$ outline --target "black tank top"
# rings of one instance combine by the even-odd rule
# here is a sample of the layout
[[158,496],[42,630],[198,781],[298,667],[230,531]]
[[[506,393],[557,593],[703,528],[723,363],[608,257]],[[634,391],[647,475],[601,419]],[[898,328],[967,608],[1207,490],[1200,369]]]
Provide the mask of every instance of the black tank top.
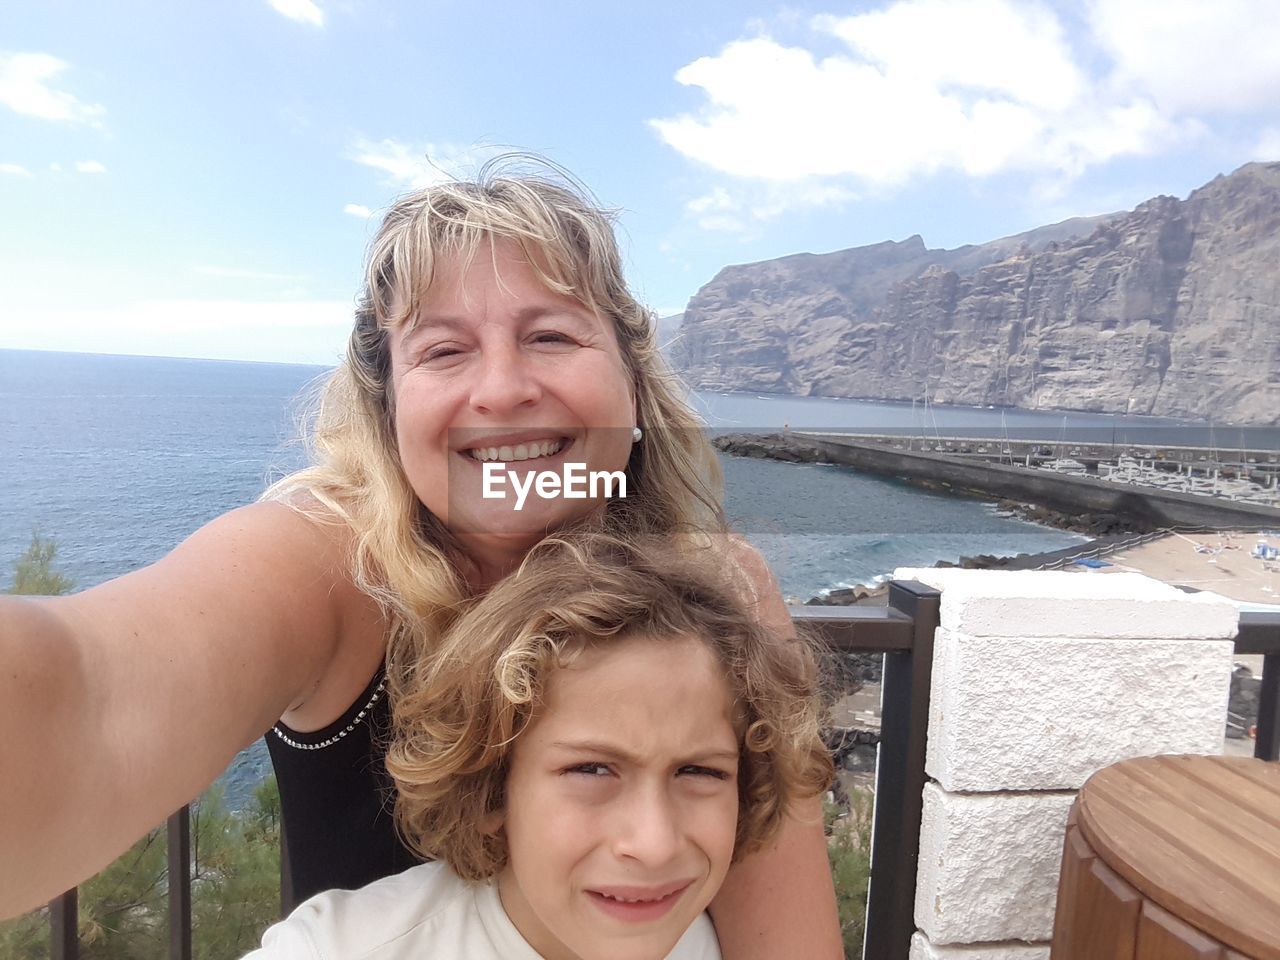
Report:
[[265,737],[279,786],[282,810],[282,903],[286,912],[313,894],[329,889],[354,889],[417,864],[421,861],[402,844],[394,828],[393,807],[394,788],[383,762],[391,723],[383,673],[381,668],[358,699],[337,721],[322,730],[301,734],[278,722]]

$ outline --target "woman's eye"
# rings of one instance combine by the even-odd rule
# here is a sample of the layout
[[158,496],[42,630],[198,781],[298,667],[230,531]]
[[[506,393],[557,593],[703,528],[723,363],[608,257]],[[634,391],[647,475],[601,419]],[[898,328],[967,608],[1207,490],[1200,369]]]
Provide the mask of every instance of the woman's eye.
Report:
[[562,333],[555,331],[545,331],[534,334],[532,338],[533,342],[540,343],[555,343],[568,344],[572,342],[570,337]]
[[421,362],[429,362],[447,359],[460,354],[461,350],[456,347],[439,347],[430,349],[423,354],[421,358]]

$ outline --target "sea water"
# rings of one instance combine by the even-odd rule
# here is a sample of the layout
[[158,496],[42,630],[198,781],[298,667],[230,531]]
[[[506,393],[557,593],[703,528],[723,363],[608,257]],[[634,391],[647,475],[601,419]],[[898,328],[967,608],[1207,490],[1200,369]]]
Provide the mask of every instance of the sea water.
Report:
[[[293,365],[0,350],[0,590],[10,584],[9,566],[26,549],[34,530],[57,542],[57,567],[84,589],[156,561],[209,519],[255,499],[270,481],[306,462],[296,424],[325,369]],[[1081,538],[1000,515],[992,503],[937,494],[844,468],[723,457],[728,516],[764,553],[787,596],[802,599],[836,587],[871,582],[901,566],[926,565],[975,553],[1009,554],[1057,549]],[[814,429],[882,430],[1057,429],[1066,415],[695,392],[690,398],[712,428],[741,430]],[[229,803],[237,808],[269,767],[260,744],[239,756],[225,780]],[[1071,415],[1071,424],[1138,430],[1145,421]]]

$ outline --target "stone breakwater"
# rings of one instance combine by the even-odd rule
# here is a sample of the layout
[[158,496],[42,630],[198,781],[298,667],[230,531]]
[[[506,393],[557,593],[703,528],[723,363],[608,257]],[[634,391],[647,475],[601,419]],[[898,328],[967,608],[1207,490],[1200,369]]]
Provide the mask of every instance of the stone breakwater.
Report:
[[1280,527],[1280,508],[1106,480],[949,454],[906,449],[883,442],[882,438],[852,435],[789,434],[730,434],[715,438],[716,447],[730,454],[787,461],[833,463],[898,479],[925,488],[1004,502],[1017,514],[1031,520],[1096,537],[1102,537],[1180,527],[1247,530]]
[[[1118,537],[1128,534],[1150,532],[1156,528],[1147,518],[1126,516],[1108,512],[1069,512],[1013,499],[996,497],[998,508],[1028,521],[1097,538]],[[796,463],[834,463],[827,454],[805,439],[788,434],[726,434],[712,439],[716,448],[731,455]],[[938,479],[893,471],[885,471],[896,479],[925,490],[992,500],[991,494],[981,490],[958,487]],[[983,568],[996,566],[1008,568],[1014,558],[980,557],[962,558],[959,566]],[[851,598],[854,592],[865,588],[855,588],[855,591],[841,592]],[[853,599],[843,599],[842,604],[859,602]]]

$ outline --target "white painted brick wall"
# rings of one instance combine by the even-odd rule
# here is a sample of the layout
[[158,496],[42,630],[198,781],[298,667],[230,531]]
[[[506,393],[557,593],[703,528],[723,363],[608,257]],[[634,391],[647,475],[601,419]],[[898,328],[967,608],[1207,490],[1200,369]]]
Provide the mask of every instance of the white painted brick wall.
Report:
[[1064,832],[1074,793],[950,794],[931,782],[925,786],[915,909],[916,925],[935,944],[1014,940],[1047,941],[1051,936]]
[[899,568],[893,578],[917,580],[942,590],[941,621],[949,629],[977,636],[1064,637],[1123,639],[1234,638],[1238,628],[1238,605],[1212,593],[1190,594],[1137,573],[1094,574],[1062,571],[1011,571]]
[[1122,759],[1170,753],[1220,754],[1234,651],[1231,640],[1119,640],[1034,637],[976,637],[945,628],[938,631],[935,642],[926,769],[947,791],[1050,790],[1078,789],[1094,771]]
[[1050,947],[1046,944],[982,944],[960,945],[934,945],[918,932],[912,939],[910,960],[1050,960]]
[[1238,614],[1235,603],[1212,594],[1189,594],[1137,574],[899,569],[894,578],[919,580],[942,590],[941,626],[935,642],[927,769],[938,782],[926,785],[915,915],[920,930],[913,941],[910,960],[1044,960],[1048,958],[1065,821],[1076,791],[1095,770],[1126,758],[1167,753],[1219,753],[1221,747]]

